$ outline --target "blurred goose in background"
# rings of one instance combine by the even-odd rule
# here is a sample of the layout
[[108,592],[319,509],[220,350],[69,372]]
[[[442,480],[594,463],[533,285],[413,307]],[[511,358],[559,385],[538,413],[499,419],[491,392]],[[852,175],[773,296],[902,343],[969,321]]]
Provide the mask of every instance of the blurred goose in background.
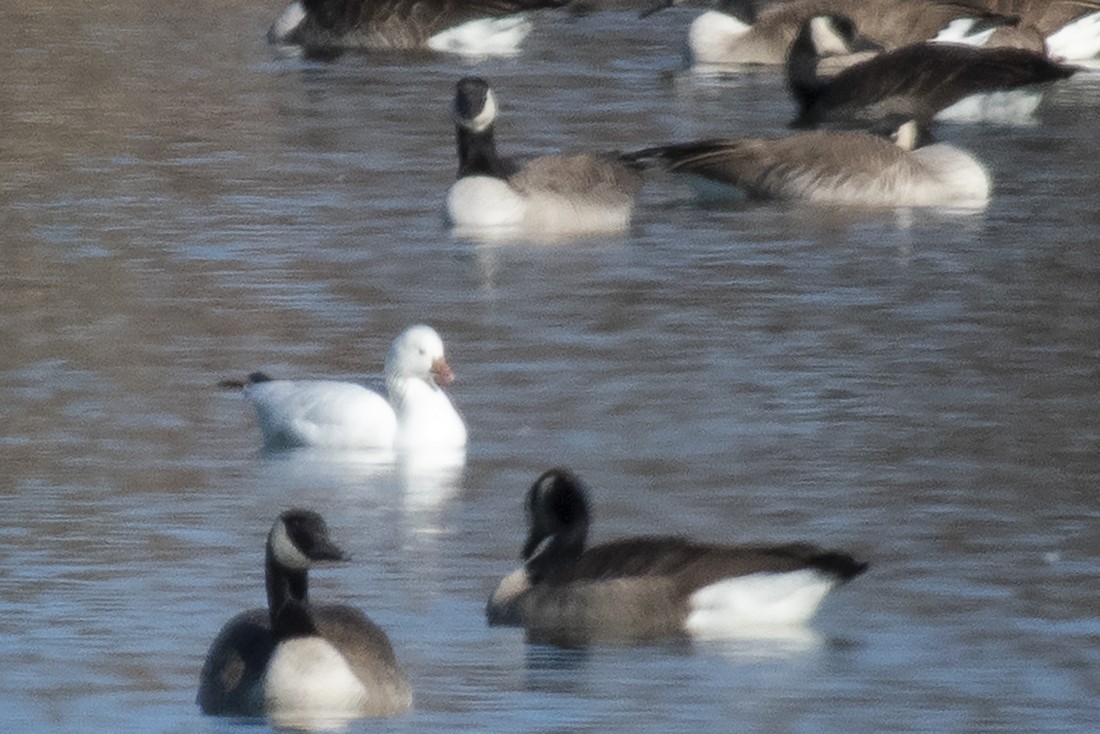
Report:
[[[806,21],[815,16],[825,14],[841,15],[851,18],[865,38],[881,48],[890,49],[932,38],[951,26],[960,37],[975,35],[983,42],[996,26],[1016,21],[979,8],[972,4],[950,0],[792,0],[769,3],[758,9],[744,4],[732,6],[741,16],[719,11],[708,11],[697,17],[689,28],[687,44],[691,63],[699,65],[725,65],[748,64],[779,65],[785,63],[790,46]],[[680,1],[663,1],[649,12]]]
[[[1100,0],[969,0],[976,5],[992,12],[1018,17],[1020,29],[1030,29],[1030,32],[1044,41],[1046,51],[1052,58],[1069,61],[1082,61],[1094,59],[1100,54]],[[994,34],[994,40],[1007,33],[1006,29]]]
[[590,514],[584,486],[572,472],[560,468],[547,471],[534,482],[525,499],[530,529],[522,552],[524,565],[501,581],[488,602],[487,617],[491,625],[523,626],[532,640],[562,644],[580,644],[600,640],[639,641],[685,634],[702,637],[772,636],[803,624],[812,616],[830,589],[863,573],[868,566],[845,553],[823,550],[808,544],[727,546],[699,543],[676,537],[634,537],[587,547]]
[[271,44],[300,47],[310,54],[331,53],[353,49],[377,51],[427,49],[474,56],[514,54],[532,27],[530,16],[532,11],[563,6],[569,0],[294,0],[273,24],[267,35]]
[[452,112],[455,124],[458,161],[458,179],[447,192],[445,207],[446,219],[458,230],[472,231],[499,229],[537,234],[575,234],[621,230],[629,225],[635,200],[643,183],[642,173],[637,166],[614,153],[544,155],[522,163],[499,156],[493,135],[498,103],[488,83],[479,77],[465,77],[457,83]]
[[900,126],[891,140],[863,131],[805,131],[781,138],[714,139],[652,148],[635,154],[640,159],[658,159],[669,171],[684,177],[701,198],[714,200],[749,197],[857,207],[909,207],[980,208],[988,202],[991,186],[987,169],[967,152],[943,143],[922,146],[923,133],[915,122],[909,121]]
[[308,570],[318,563],[347,560],[343,551],[330,540],[324,518],[310,510],[294,509],[282,513],[271,528],[265,548],[265,580],[269,607],[246,610],[228,621],[211,645],[202,668],[197,702],[204,714],[246,717],[269,716],[276,725],[310,729],[327,728],[364,716],[394,716],[411,709],[412,691],[385,633],[357,609],[346,605],[310,605],[308,593]]
[[384,370],[386,396],[357,383],[328,380],[277,380],[254,372],[244,384],[228,380],[222,383],[225,387],[241,387],[255,409],[265,446],[269,448],[318,447],[360,449],[387,449],[460,448],[465,446],[467,435],[464,423],[442,388],[453,380],[453,373],[445,358],[443,341],[435,330],[425,325],[416,325],[405,330],[394,340],[385,360]]
[[[993,119],[1012,121],[1028,117],[1034,110],[1047,83],[1070,77],[1079,69],[1055,61],[1038,52],[1015,48],[984,48],[948,43],[919,43],[892,50],[849,66],[830,78],[822,78],[817,71],[823,56],[851,49],[856,27],[846,17],[826,15],[807,20],[791,47],[787,64],[788,85],[799,109],[794,126],[809,127],[829,123],[863,126],[913,119],[926,128],[937,115],[959,119]],[[1003,91],[997,97],[973,97]],[[966,99],[966,105],[944,112]]]

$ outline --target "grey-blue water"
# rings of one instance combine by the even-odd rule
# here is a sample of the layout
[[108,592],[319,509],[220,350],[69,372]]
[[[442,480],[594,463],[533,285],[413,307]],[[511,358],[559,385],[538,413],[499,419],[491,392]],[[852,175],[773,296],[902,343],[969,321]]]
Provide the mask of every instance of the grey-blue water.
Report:
[[[62,2],[9,7],[0,26],[0,517],[0,714],[5,732],[186,732],[264,730],[201,716],[194,702],[198,671],[210,639],[234,612],[262,604],[262,542],[276,513],[294,504],[318,508],[355,561],[315,574],[315,598],[357,604],[386,628],[416,687],[416,711],[397,720],[354,722],[351,731],[632,731],[878,734],[885,732],[1094,732],[1100,725],[1100,157],[1096,145],[1100,74],[1086,73],[1053,90],[1030,127],[944,126],[938,133],[984,159],[996,182],[989,209],[964,216],[921,211],[847,214],[768,204],[700,207],[673,180],[654,179],[627,234],[570,242],[481,244],[450,237],[438,212],[455,167],[449,105],[455,80],[475,72],[494,82],[503,113],[497,140],[510,153],[622,148],[708,135],[780,133],[792,111],[777,73],[706,78],[682,71],[678,52],[692,10],[667,11],[641,23],[630,12],[544,17],[518,58],[475,62],[446,57],[346,57],[328,65],[276,57],[263,37],[281,2]],[[496,580],[515,566],[523,535],[522,494],[540,470],[559,463],[574,468],[592,486],[596,538],[661,531],[726,542],[803,539],[852,550],[873,563],[870,573],[833,593],[800,643],[682,643],[563,652],[525,644],[521,632],[485,627],[483,605]],[[392,336],[418,320],[434,324],[445,337],[471,439],[465,467],[380,466],[350,455],[260,454],[258,433],[245,402],[215,384],[258,368],[284,376],[376,374]]]

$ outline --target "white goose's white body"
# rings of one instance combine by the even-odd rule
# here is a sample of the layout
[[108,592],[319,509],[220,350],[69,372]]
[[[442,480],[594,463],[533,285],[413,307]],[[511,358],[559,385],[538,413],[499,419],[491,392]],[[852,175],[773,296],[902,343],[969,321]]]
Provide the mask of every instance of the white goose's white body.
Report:
[[421,325],[408,328],[395,339],[385,363],[387,397],[357,383],[321,380],[256,380],[245,387],[245,394],[254,407],[265,445],[271,448],[318,447],[349,449],[453,449],[465,447],[467,438],[465,424],[441,386],[451,380],[451,374],[444,357],[442,340],[432,328]]
[[334,448],[374,448],[385,449],[394,448],[398,425],[396,414],[389,402],[379,394],[357,383],[320,380],[272,380],[253,384],[245,387],[245,393],[255,409],[264,444],[269,447],[324,446]]

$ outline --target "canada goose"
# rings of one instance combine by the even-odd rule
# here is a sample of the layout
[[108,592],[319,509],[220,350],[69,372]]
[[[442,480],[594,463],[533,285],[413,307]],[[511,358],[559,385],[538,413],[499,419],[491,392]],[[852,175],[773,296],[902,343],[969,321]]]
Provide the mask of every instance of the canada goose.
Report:
[[[851,20],[840,16],[816,16],[805,23],[791,48],[787,65],[788,85],[799,109],[796,126],[808,127],[825,123],[872,124],[887,121],[914,119],[922,126],[929,126],[934,116],[973,95],[1019,90],[1070,77],[1078,69],[1054,61],[1040,53],[1018,48],[984,48],[948,43],[917,43],[887,52],[848,67],[829,79],[820,79],[815,70],[825,48],[848,44],[854,32]],[[1031,110],[1039,99],[1032,94]]]
[[864,36],[880,47],[890,49],[932,38],[955,21],[965,20],[976,29],[986,23],[1003,23],[1012,21],[967,3],[950,0],[792,0],[765,5],[752,19],[740,19],[730,14],[714,10],[705,12],[694,20],[689,28],[687,44],[691,63],[701,65],[723,65],[746,64],[780,65],[785,62],[789,47],[808,18],[824,14],[844,15],[853,19]]
[[539,476],[525,498],[530,530],[522,551],[524,565],[501,581],[486,606],[489,625],[524,626],[532,639],[565,644],[602,640],[646,640],[687,633],[702,637],[751,636],[801,624],[810,618],[831,588],[864,572],[868,566],[845,553],[823,550],[807,544],[726,546],[705,544],[672,537],[642,537],[622,539],[586,548],[590,515],[583,485],[572,472],[557,467]]
[[343,551],[330,540],[324,519],[310,510],[294,509],[282,513],[273,525],[266,541],[265,572],[268,608],[245,611],[230,620],[213,641],[201,671],[197,703],[205,714],[250,717],[266,715],[277,721],[294,725],[304,721],[397,715],[408,711],[412,702],[411,689],[384,632],[357,609],[344,605],[310,605],[308,594],[308,570],[318,562],[347,560]]
[[684,176],[702,198],[717,199],[745,196],[857,207],[896,207],[927,206],[951,208],[977,208],[987,204],[991,185],[986,169],[968,153],[942,142],[918,147],[919,130],[915,122],[908,121],[895,132],[895,143],[864,131],[804,131],[781,138],[714,139],[653,148],[633,154],[639,159],[659,159],[669,171]]
[[1064,60],[1085,60],[1095,58],[1100,52],[1100,0],[971,0],[975,4],[992,12],[1019,17],[1019,27],[1033,29],[1045,42],[1047,52],[1054,58]]
[[265,446],[272,448],[314,447],[370,449],[462,448],[466,443],[466,427],[442,387],[453,381],[453,373],[445,358],[442,339],[434,329],[425,325],[415,325],[404,330],[393,342],[385,360],[384,369],[386,396],[357,383],[328,380],[277,380],[254,372],[244,384],[232,381],[222,382],[227,387],[241,386],[255,410]]
[[273,24],[267,35],[271,44],[298,46],[312,53],[329,53],[350,49],[377,50],[408,50],[425,49],[475,55],[513,54],[531,29],[530,11],[564,5],[569,0],[294,0]]
[[501,157],[497,151],[493,134],[498,104],[488,83],[479,77],[466,77],[457,82],[453,110],[459,166],[458,179],[447,192],[445,211],[448,221],[457,229],[518,228],[528,232],[566,234],[621,230],[628,226],[636,197],[643,183],[642,173],[637,167],[615,153],[595,154],[543,155],[523,164]]

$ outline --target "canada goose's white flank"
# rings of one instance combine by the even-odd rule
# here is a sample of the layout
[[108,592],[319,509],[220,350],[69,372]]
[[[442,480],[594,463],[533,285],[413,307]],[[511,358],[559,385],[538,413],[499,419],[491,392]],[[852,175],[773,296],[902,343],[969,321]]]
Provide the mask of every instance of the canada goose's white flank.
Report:
[[281,514],[268,534],[265,559],[265,580],[268,602],[267,609],[253,609],[237,615],[225,625],[209,649],[201,674],[197,701],[204,714],[249,717],[267,715],[278,725],[313,728],[364,716],[390,716],[403,713],[411,707],[412,691],[384,632],[358,610],[345,605],[311,605],[308,592],[308,571],[318,562],[347,560],[343,551],[330,540],[324,520],[315,512],[295,508]]
[[567,0],[294,0],[271,26],[267,37],[271,43],[301,47],[310,53],[330,53],[348,49],[385,50],[404,50],[427,49],[477,56],[515,53],[519,45],[531,30],[530,12],[543,8],[560,7]]
[[652,148],[635,154],[640,158],[658,158],[669,171],[683,176],[703,199],[766,198],[855,207],[887,207],[928,206],[950,208],[979,208],[988,202],[992,183],[984,166],[971,155],[951,145],[939,143],[918,147],[918,127],[912,120],[899,127],[894,142],[863,131],[806,131],[779,138],[714,139]]
[[770,628],[806,623],[831,588],[862,573],[868,566],[845,553],[823,550],[807,544],[730,546],[705,544],[672,537],[637,537],[586,547],[590,513],[580,479],[565,469],[552,469],[538,478],[525,499],[530,530],[522,552],[525,565],[502,580],[487,604],[489,624],[523,626],[534,640],[571,644],[600,640],[648,640],[672,635],[727,636],[766,634]]
[[421,448],[460,448],[466,445],[466,427],[443,388],[453,380],[453,373],[445,358],[443,342],[435,330],[426,325],[416,325],[405,330],[394,340],[385,361],[386,397],[358,383],[323,380],[274,380],[261,373],[253,373],[243,390],[255,409],[265,446],[276,448],[311,446],[338,448],[414,449]]
[[458,230],[506,229],[535,234],[573,234],[620,230],[628,226],[636,197],[644,180],[640,169],[617,154],[544,155],[522,164],[498,155],[494,137],[494,124],[498,110],[494,93],[486,81],[477,77],[465,77],[457,83],[453,107],[459,168],[457,181],[448,191],[445,204],[446,219]]
[[849,45],[856,32],[850,20],[839,16],[816,16],[806,22],[791,48],[787,65],[788,85],[799,109],[795,125],[806,127],[825,123],[872,124],[913,119],[923,126],[930,125],[933,117],[963,100],[978,94],[1017,90],[1068,78],[1078,68],[1053,61],[1044,54],[1024,49],[1000,47],[988,49],[950,43],[919,43],[886,52],[846,68],[831,78],[823,79],[815,72],[821,57]]

